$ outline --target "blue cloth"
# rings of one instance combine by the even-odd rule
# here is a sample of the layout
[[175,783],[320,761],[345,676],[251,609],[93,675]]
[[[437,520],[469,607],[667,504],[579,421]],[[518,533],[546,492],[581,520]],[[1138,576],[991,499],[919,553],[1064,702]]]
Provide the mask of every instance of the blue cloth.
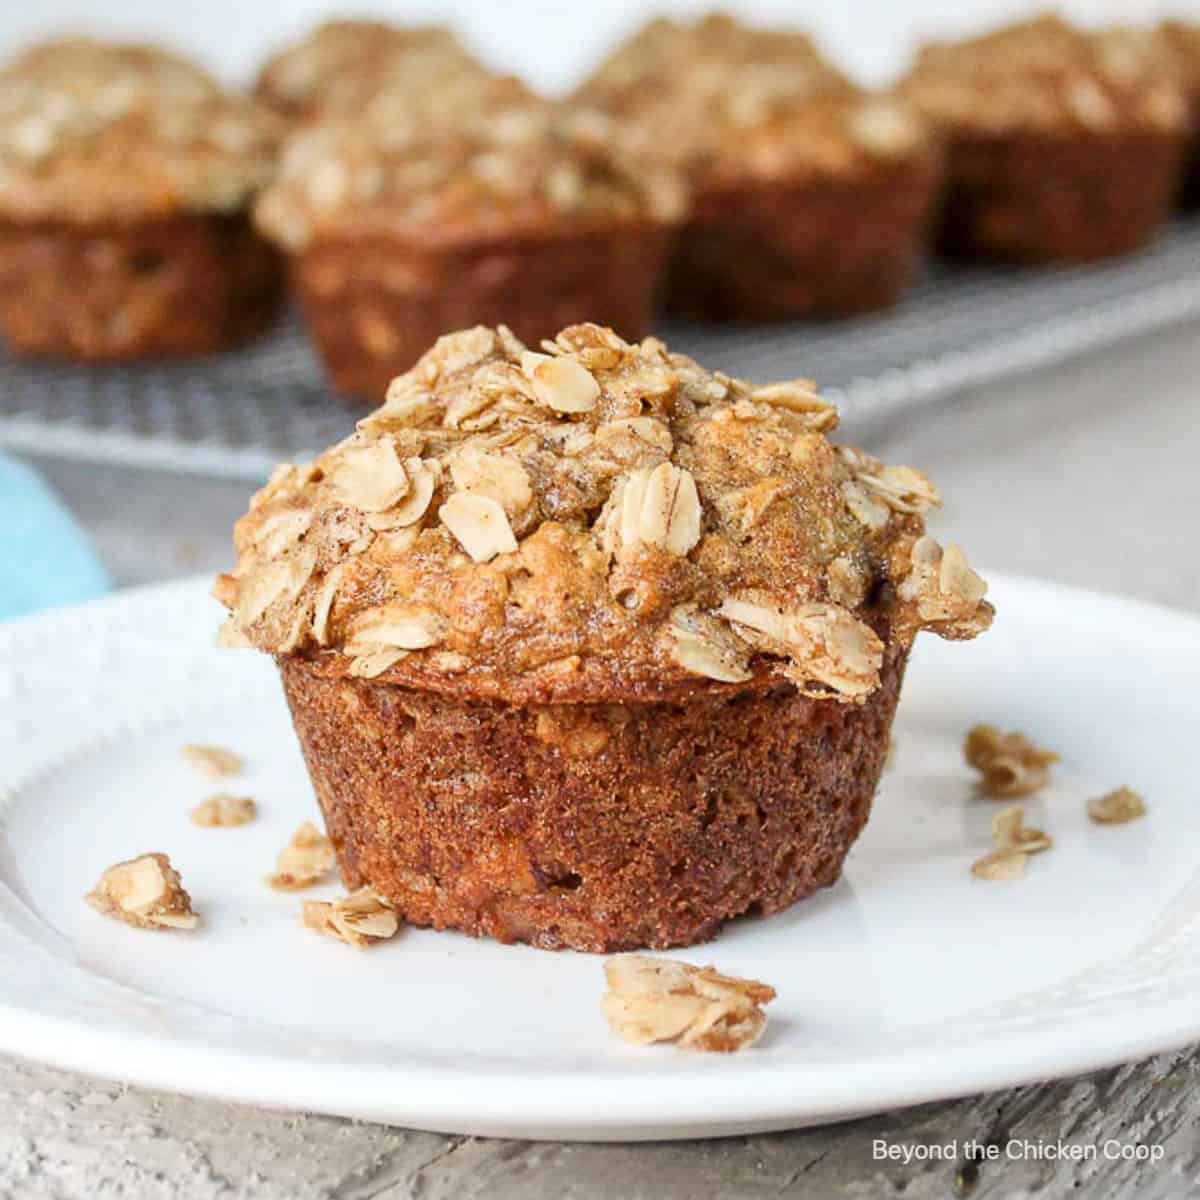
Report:
[[74,519],[32,469],[0,454],[0,619],[6,619],[47,607],[87,599],[110,590],[110,578]]

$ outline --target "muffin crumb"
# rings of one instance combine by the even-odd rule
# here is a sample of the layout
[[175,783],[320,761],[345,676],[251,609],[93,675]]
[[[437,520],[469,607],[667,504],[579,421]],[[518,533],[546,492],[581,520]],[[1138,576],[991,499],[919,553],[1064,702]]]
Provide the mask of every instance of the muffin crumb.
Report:
[[93,890],[85,896],[86,901],[100,913],[139,928],[164,928],[190,930],[198,925],[198,915],[192,910],[190,896],[183,887],[180,874],[172,867],[167,854],[152,852],[113,865],[105,870]]
[[1015,849],[1027,853],[1035,853],[1051,849],[1054,841],[1045,832],[1024,825],[1024,808],[1020,805],[1012,805],[995,814],[992,820],[992,838],[998,850]]
[[1147,811],[1143,796],[1124,785],[1101,796],[1089,799],[1087,803],[1087,814],[1094,823],[1105,824],[1124,824],[1144,816]]
[[328,838],[310,822],[306,821],[298,828],[290,842],[279,854],[276,872],[267,877],[268,885],[277,890],[300,890],[322,882],[333,869],[335,860],[334,850]]
[[190,817],[194,824],[203,827],[232,827],[246,824],[254,820],[257,814],[256,801],[251,797],[234,796],[228,793],[218,793],[207,798],[191,810]]
[[986,795],[997,798],[1007,798],[1031,795],[1049,783],[1051,765],[1061,760],[1060,754],[1039,747],[1019,732],[1006,733],[992,725],[980,724],[973,727],[966,736],[963,749],[966,762],[981,773],[980,790]]
[[345,896],[337,898],[331,902],[308,900],[303,902],[302,919],[305,927],[319,933],[336,938],[359,948],[365,948],[375,942],[392,938],[398,931],[400,922],[393,908],[369,886],[364,886]]
[[200,773],[210,778],[219,778],[237,774],[243,769],[244,761],[238,754],[225,748],[213,745],[189,744],[182,747],[182,753],[186,761]]
[[775,989],[761,982],[722,975],[712,966],[700,968],[684,963],[632,953],[611,958],[604,964],[608,988],[601,1004],[611,1028],[625,1040],[640,1044],[671,1041],[683,1048],[730,1053],[752,1045],[761,1035],[767,1019],[761,1008],[776,997]]

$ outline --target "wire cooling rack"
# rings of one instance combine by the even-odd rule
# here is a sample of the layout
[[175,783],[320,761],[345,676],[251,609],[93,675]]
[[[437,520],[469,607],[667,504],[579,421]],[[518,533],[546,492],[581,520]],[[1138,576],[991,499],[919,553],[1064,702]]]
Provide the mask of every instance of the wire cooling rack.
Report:
[[[1200,316],[1200,220],[1176,223],[1152,248],[1110,263],[1056,270],[932,268],[900,306],[886,313],[843,322],[720,327],[667,322],[660,331],[672,346],[713,367],[760,381],[810,375],[842,409],[844,426],[856,436],[869,436],[871,427],[919,405],[1025,369],[1060,361],[1121,339]],[[0,443],[17,450],[258,481],[281,459],[305,457],[345,435],[357,417],[325,385],[316,359],[298,323],[288,319],[268,338],[238,352],[186,363],[91,368],[20,360],[0,352]]]

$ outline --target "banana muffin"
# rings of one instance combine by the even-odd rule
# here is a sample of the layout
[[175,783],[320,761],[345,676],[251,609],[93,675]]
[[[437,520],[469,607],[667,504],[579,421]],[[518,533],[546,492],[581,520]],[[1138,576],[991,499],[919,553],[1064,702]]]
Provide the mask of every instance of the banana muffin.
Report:
[[281,50],[261,67],[255,94],[291,119],[302,120],[357,113],[380,89],[403,88],[417,96],[438,90],[459,78],[486,75],[486,70],[463,46],[450,28],[436,25],[398,26],[379,21],[350,19],[323,23],[301,40]]
[[581,90],[578,98],[612,113],[634,151],[680,169],[693,193],[692,212],[677,241],[665,296],[670,310],[702,319],[769,319],[804,315],[842,316],[887,306],[899,298],[918,266],[941,172],[936,146],[923,122],[901,100],[862,92],[825,60],[805,35],[747,29],[729,18],[712,16],[690,25],[658,20],[617,50]]
[[443,330],[506,321],[519,336],[534,343],[572,322],[595,318],[634,338],[648,330],[669,238],[684,205],[683,190],[671,172],[647,169],[621,153],[602,118],[556,109],[511,80],[493,79],[470,85],[477,104],[449,106],[440,92],[431,108],[377,94],[374,108],[347,119],[326,120],[297,132],[286,146],[278,179],[261,198],[256,213],[259,227],[291,255],[292,283],[335,388],[347,396],[379,403],[392,377],[409,367]]
[[0,331],[14,351],[95,361],[215,351],[259,333],[276,313],[281,295],[280,257],[250,226],[248,204],[273,172],[280,130],[278,119],[245,98],[230,96],[203,70],[160,49],[75,39],[46,43],[25,52],[0,73]]
[[1179,21],[1168,21],[1163,23],[1160,31],[1174,57],[1188,96],[1190,128],[1187,162],[1181,196],[1186,205],[1194,207],[1200,204],[1200,24],[1191,24]]
[[1145,243],[1167,219],[1176,189],[1188,128],[1187,106],[1177,72],[1161,40],[1149,32],[1120,29],[1086,33],[1051,15],[962,42],[925,46],[902,92],[941,129],[948,143],[948,183],[940,228],[941,247],[950,255],[1037,262],[1094,260],[1128,251]]
[[705,369],[652,338],[632,344],[596,324],[569,326],[535,352],[504,328],[476,328],[442,337],[351,436],[308,465],[280,467],[235,528],[236,568],[216,581],[215,595],[232,612],[220,640],[273,654],[346,886],[371,886],[409,922],[553,948],[607,951],[686,945],[712,936],[725,920],[747,912],[774,913],[833,882],[867,818],[883,763],[907,655],[918,630],[969,639],[991,624],[985,585],[958,550],[926,535],[922,513],[940,500],[925,476],[826,440],[837,415],[805,379],[757,387]]

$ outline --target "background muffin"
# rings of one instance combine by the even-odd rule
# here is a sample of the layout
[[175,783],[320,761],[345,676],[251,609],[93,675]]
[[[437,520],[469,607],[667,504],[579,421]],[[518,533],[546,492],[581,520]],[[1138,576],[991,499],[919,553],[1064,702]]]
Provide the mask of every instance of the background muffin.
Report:
[[19,351],[100,360],[217,350],[259,332],[276,311],[280,290],[278,258],[250,227],[246,207],[274,169],[278,121],[246,100],[226,95],[208,75],[190,63],[157,49],[65,39],[27,51],[0,73],[0,327],[11,348]]
[[677,243],[667,290],[668,307],[685,315],[714,319],[764,319],[800,315],[837,316],[878,308],[894,302],[909,282],[918,262],[938,179],[938,154],[923,124],[902,102],[861,92],[823,58],[805,35],[749,30],[725,17],[709,17],[693,25],[656,21],[616,51],[580,92],[580,98],[618,116],[632,147],[649,159],[667,162],[681,170],[693,193],[693,209]]
[[421,98],[384,90],[357,117],[324,121],[295,135],[286,149],[279,178],[257,206],[258,225],[293,255],[293,283],[334,385],[345,394],[379,401],[393,375],[406,369],[443,330],[506,320],[520,336],[535,343],[571,321],[597,318],[634,337],[647,329],[671,229],[682,208],[683,197],[673,176],[644,169],[618,151],[603,121],[553,108],[510,79],[479,79],[448,97],[441,92]]
[[991,622],[983,583],[958,551],[925,536],[921,512],[940,501],[926,477],[825,440],[837,417],[804,380],[758,388],[703,369],[652,339],[632,345],[597,325],[565,328],[543,353],[529,351],[506,329],[478,328],[441,338],[351,437],[306,467],[281,467],[236,527],[237,567],[215,589],[232,614],[224,639],[274,653],[347,886],[372,885],[410,921],[551,947],[605,950],[690,944],[751,907],[771,913],[834,881],[871,807],[907,652],[918,629],[970,638]]
[[1160,41],[1148,33],[1126,30],[1087,33],[1051,15],[967,41],[926,46],[902,91],[945,132],[948,142],[948,188],[941,226],[941,242],[949,253],[1031,261],[1082,261],[1121,253],[1143,244],[1165,222],[1176,187],[1187,130],[1187,109],[1174,66]]
[[1188,155],[1184,181],[1181,193],[1185,203],[1193,207],[1200,203],[1200,24],[1190,24],[1178,21],[1163,22],[1161,33],[1175,58],[1188,97],[1190,124]]

